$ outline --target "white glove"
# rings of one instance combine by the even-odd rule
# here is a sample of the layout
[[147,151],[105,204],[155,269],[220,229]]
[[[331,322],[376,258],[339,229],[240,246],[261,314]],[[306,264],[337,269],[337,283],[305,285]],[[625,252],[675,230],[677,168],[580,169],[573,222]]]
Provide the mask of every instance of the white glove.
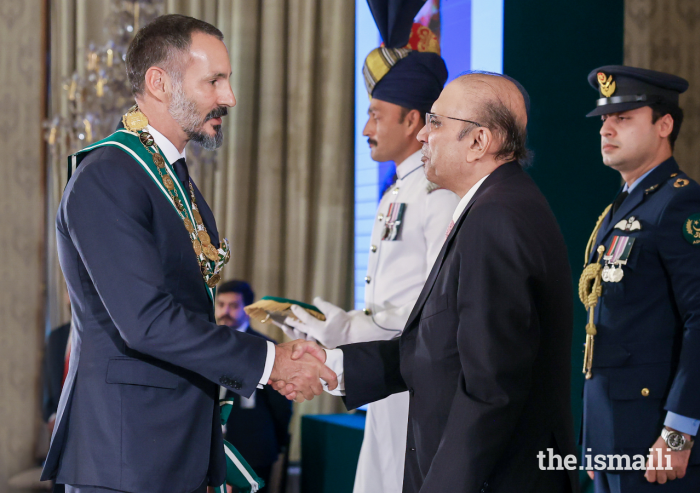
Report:
[[298,306],[292,305],[291,309],[298,320],[289,317],[283,322],[297,331],[304,333],[328,348],[334,348],[338,346],[355,342],[361,342],[373,339],[372,333],[378,330],[371,318],[362,311],[356,310],[346,312],[342,309],[316,296],[313,302],[326,317],[326,321],[319,320]]
[[298,330],[291,326],[286,324],[284,319],[287,317],[279,317],[271,314],[270,320],[274,325],[281,329],[284,333],[286,335],[293,340],[299,340],[297,339],[308,340],[318,342],[312,337],[303,332]]

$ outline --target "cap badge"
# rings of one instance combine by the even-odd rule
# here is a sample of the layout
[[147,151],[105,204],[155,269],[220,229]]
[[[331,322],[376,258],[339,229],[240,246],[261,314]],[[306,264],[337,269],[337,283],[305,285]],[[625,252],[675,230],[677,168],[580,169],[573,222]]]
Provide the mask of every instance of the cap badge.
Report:
[[614,93],[616,89],[616,84],[611,75],[606,78],[606,75],[602,72],[598,72],[597,77],[601,94],[605,97],[611,97]]

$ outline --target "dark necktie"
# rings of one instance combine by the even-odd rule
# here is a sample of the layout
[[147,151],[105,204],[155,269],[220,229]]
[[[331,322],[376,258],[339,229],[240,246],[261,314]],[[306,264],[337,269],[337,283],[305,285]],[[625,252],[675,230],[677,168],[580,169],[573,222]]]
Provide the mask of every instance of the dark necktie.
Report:
[[614,215],[622,204],[629,194],[630,193],[626,191],[622,191],[617,197],[614,202],[612,206],[612,214]]
[[189,180],[190,180],[187,166],[186,162],[184,158],[181,158],[173,163],[173,167],[176,174],[183,185],[186,194],[189,194]]

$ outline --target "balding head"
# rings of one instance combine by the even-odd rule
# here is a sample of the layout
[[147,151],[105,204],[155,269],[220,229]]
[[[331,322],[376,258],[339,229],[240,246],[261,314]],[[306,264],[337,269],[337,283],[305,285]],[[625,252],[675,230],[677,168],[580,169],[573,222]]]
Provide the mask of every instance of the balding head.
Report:
[[476,72],[462,75],[447,85],[433,106],[432,112],[437,115],[428,122],[417,138],[422,142],[428,179],[461,195],[465,194],[476,181],[506,162],[517,161],[524,166],[527,162],[529,153],[526,147],[527,107],[526,92],[511,79],[495,74]]
[[[476,111],[478,123],[490,130],[495,138],[494,156],[496,160],[504,162],[516,160],[522,164],[526,163],[528,155],[526,144],[527,110],[524,95],[514,82],[502,76],[476,72],[462,75],[454,81],[457,105],[465,111]],[[462,139],[470,129],[465,128],[460,135]],[[459,98],[460,91],[463,96]]]

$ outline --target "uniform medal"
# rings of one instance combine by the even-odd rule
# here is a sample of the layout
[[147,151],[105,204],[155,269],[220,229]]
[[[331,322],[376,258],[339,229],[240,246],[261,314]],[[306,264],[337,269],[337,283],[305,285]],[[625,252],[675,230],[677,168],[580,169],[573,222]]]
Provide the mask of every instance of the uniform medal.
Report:
[[384,233],[382,237],[382,241],[398,241],[402,225],[402,220],[406,207],[406,203],[390,203],[388,213],[387,211]]
[[606,263],[602,273],[602,280],[605,282],[612,282],[616,283],[621,281],[625,275],[621,265],[626,265],[633,245],[635,241],[635,237],[621,236],[614,236],[603,259]]

